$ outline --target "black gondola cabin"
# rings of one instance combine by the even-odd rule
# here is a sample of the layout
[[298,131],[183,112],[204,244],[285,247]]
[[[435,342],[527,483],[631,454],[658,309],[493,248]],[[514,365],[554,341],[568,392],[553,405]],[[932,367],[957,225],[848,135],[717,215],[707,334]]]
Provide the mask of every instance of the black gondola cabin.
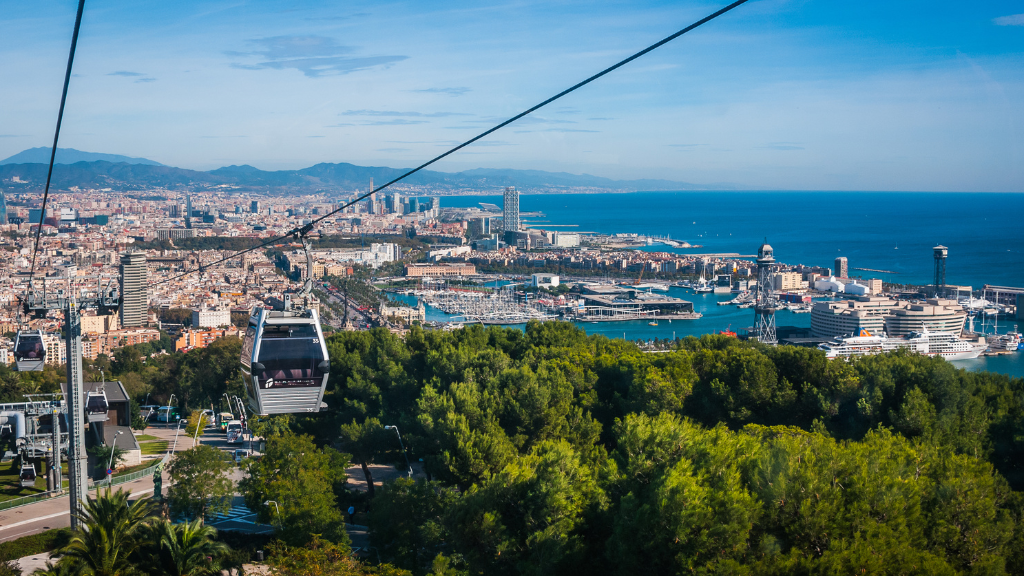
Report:
[[329,359],[317,312],[312,309],[297,311],[278,311],[257,307],[252,313],[243,343],[241,355],[241,364],[249,408],[256,414],[314,413],[320,411],[329,373]]
[[40,330],[23,330],[16,334],[14,349],[15,364],[18,371],[41,371],[44,369],[46,357],[46,349],[43,337],[43,332]]

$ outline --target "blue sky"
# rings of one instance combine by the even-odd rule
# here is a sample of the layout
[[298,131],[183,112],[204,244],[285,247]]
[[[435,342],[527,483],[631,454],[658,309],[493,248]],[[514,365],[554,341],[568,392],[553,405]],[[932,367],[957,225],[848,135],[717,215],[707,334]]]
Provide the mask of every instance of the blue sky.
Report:
[[[300,168],[324,161],[399,167],[413,166],[726,4],[701,1],[651,2],[336,2],[87,0],[61,141],[65,148],[148,157],[166,164],[197,169],[247,163],[265,169]],[[434,167],[449,171],[481,167],[583,172],[615,178],[659,178],[775,189],[1024,191],[1024,3],[1006,2],[754,0]],[[51,142],[74,15],[75,1],[0,2],[0,158]]]

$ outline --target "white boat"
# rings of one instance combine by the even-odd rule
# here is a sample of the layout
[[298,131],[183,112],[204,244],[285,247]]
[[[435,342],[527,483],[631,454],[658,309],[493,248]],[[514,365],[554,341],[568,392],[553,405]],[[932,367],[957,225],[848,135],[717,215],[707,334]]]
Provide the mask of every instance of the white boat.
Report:
[[1012,332],[993,338],[989,343],[989,349],[996,351],[1016,351],[1019,349],[1022,339],[1022,334]]
[[984,308],[990,305],[989,301],[982,299],[977,299],[970,297],[959,301],[959,303],[964,309],[969,311],[974,310],[979,310]]
[[828,358],[860,356],[878,354],[903,349],[929,356],[940,356],[948,360],[976,359],[988,346],[983,342],[965,340],[950,332],[912,332],[908,336],[899,338],[889,338],[884,335],[874,335],[864,328],[857,336],[841,337],[819,345],[819,349],[823,350]]

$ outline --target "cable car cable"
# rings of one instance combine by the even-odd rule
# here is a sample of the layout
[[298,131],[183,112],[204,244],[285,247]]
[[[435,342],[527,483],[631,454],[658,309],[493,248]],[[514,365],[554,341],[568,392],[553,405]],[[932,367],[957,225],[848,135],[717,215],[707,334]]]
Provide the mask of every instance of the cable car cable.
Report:
[[[439,155],[432,159],[380,186],[354,199],[301,227],[295,228],[281,236],[271,239],[208,264],[207,267],[216,265],[242,255],[283,241],[289,238],[307,234],[315,225],[329,217],[406,178],[467,146],[526,116],[539,109],[633,61],[675,39],[747,2],[749,0],[738,0],[684,28],[561,92]],[[158,282],[150,283],[149,287],[160,285],[192,274],[200,270],[196,268]]]
[[48,196],[58,143],[59,136],[72,70],[84,7],[85,0],[79,0],[65,77],[51,154],[40,215],[39,227],[36,232],[35,244],[32,255],[29,283],[30,287],[34,278],[35,266],[43,223],[45,219]]

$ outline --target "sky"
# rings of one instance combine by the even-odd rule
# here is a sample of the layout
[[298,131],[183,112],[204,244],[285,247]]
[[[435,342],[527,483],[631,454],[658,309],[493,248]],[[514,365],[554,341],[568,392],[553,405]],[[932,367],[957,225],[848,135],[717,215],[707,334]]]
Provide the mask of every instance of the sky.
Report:
[[[243,163],[269,170],[303,168],[323,161],[397,167],[413,167],[726,5],[702,0],[556,1],[340,2],[87,0],[60,141],[61,147],[150,158],[164,164],[202,170]],[[1024,191],[1024,5],[1020,2],[752,0],[736,9],[431,167],[445,172],[479,168],[512,168],[585,173],[619,179],[654,178],[757,189],[819,190]],[[0,1],[0,159],[30,147],[51,145],[77,3],[73,0]]]

